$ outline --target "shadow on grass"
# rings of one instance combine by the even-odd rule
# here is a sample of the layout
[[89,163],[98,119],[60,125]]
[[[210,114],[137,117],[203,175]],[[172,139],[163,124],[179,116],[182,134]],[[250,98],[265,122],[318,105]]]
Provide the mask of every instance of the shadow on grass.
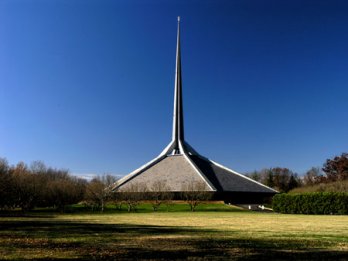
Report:
[[[34,220],[24,220],[20,221],[13,221],[9,220],[5,221],[0,221],[0,236],[2,231],[21,232],[27,232],[31,237],[41,236],[46,233],[46,235],[53,238],[63,236],[64,238],[80,236],[81,235],[88,235],[91,237],[95,236],[99,237],[103,236],[116,234],[145,235],[162,235],[169,234],[173,235],[178,234],[186,234],[197,233],[197,230],[186,227],[151,226],[147,225],[117,224],[101,224],[80,222],[68,221],[56,221],[54,220],[50,221],[42,220],[38,221]],[[202,233],[212,232],[212,230],[208,230],[200,229],[199,232]]]
[[[101,224],[70,221],[38,220],[14,221],[8,220],[0,221],[0,252],[15,251],[23,254],[27,249],[38,253],[34,259],[53,260],[68,260],[72,258],[82,260],[135,260],[219,260],[347,260],[348,251],[332,251],[316,249],[307,249],[308,245],[303,241],[288,240],[284,241],[266,239],[243,239],[237,234],[230,230],[227,235],[220,231],[188,227],[158,226],[123,224]],[[59,256],[64,253],[69,252],[70,256]],[[44,254],[54,252],[54,257]],[[26,256],[17,256],[18,260]]]

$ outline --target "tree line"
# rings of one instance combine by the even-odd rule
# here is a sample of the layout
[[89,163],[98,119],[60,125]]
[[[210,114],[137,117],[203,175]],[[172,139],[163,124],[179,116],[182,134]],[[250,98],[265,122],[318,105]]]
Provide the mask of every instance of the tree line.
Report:
[[29,167],[24,163],[20,162],[14,166],[10,166],[6,160],[0,157],[0,209],[10,209],[19,208],[23,211],[31,210],[35,207],[54,207],[63,211],[65,206],[71,204],[78,202],[84,198],[87,182],[84,180],[70,175],[68,170],[64,169],[58,169],[47,167],[40,161],[33,162]]
[[324,163],[322,167],[313,167],[306,172],[302,177],[287,168],[278,167],[261,169],[261,171],[256,171],[245,174],[255,180],[261,183],[277,190],[281,192],[287,192],[291,190],[299,187],[310,186],[321,184],[327,184],[341,181],[348,180],[348,153],[343,153],[339,156],[336,156],[331,159],[327,159]]
[[10,210],[20,208],[23,212],[34,209],[35,207],[46,208],[54,208],[61,212],[65,211],[66,206],[82,202],[85,206],[89,207],[93,210],[104,210],[105,203],[111,199],[111,192],[109,188],[117,179],[110,175],[105,175],[96,177],[89,181],[71,175],[67,169],[59,169],[48,167],[41,161],[35,161],[29,166],[23,162],[10,166],[5,158],[0,158],[0,210]]
[[[86,207],[94,211],[99,211],[103,212],[107,204],[113,204],[117,209],[121,209],[122,206],[126,206],[128,211],[135,211],[140,203],[145,199],[150,202],[154,211],[157,211],[161,205],[166,205],[167,209],[173,204],[174,194],[170,190],[166,183],[162,181],[155,182],[149,187],[145,184],[141,184],[135,183],[116,193],[112,191],[112,186],[118,179],[111,175],[107,175],[97,176],[89,181],[71,175],[67,169],[59,169],[48,167],[41,161],[35,161],[29,166],[22,162],[12,166],[9,165],[6,159],[0,157],[0,210],[11,210],[19,208],[24,212],[34,209],[35,207],[46,208],[54,208],[61,212],[65,211],[66,206],[73,204],[81,203]],[[194,182],[188,182],[183,189],[181,198],[187,202],[193,212],[202,201],[208,200],[211,195],[205,192],[206,188],[204,183]]]
[[[20,208],[23,211],[27,211],[37,207],[52,207],[64,212],[67,205],[83,202],[83,204],[93,210],[104,211],[106,203],[111,203],[120,209],[123,204],[127,206],[128,211],[134,211],[142,200],[147,199],[151,203],[155,212],[161,204],[170,206],[174,197],[167,185],[161,182],[155,183],[148,187],[144,184],[133,184],[121,193],[112,193],[111,186],[117,179],[110,175],[99,176],[89,181],[71,175],[67,169],[59,169],[48,167],[43,163],[39,161],[35,161],[29,166],[22,162],[15,165],[9,165],[6,159],[0,158],[0,210]],[[342,153],[342,156],[337,156],[331,159],[327,159],[322,168],[312,168],[302,177],[287,168],[276,167],[252,172],[247,175],[257,181],[275,189],[281,192],[287,192],[295,188],[303,186],[311,186],[317,184],[324,184],[348,180],[348,153]],[[205,192],[204,184],[190,182],[182,188],[181,199],[186,201],[193,212],[199,203],[210,199],[211,195]]]

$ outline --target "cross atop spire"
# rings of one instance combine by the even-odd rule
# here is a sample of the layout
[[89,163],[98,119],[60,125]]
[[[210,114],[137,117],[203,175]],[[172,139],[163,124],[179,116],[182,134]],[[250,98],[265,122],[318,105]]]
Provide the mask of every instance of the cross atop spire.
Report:
[[173,143],[173,154],[179,154],[183,153],[184,135],[183,109],[182,92],[182,86],[181,65],[181,61],[180,38],[180,16],[178,16],[177,40],[176,55],[176,60],[175,83],[174,102],[173,125],[172,141]]

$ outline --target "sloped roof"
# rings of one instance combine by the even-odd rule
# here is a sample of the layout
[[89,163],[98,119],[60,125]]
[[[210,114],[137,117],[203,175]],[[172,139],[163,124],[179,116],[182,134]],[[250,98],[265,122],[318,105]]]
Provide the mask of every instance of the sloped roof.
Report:
[[226,167],[197,155],[190,155],[190,157],[196,165],[205,176],[213,184],[217,191],[232,192],[248,192],[271,193],[275,193],[276,191],[245,176],[234,171],[227,169]]
[[[129,175],[127,176],[117,184],[117,189],[121,191],[123,190],[126,191],[133,185],[142,186],[146,186],[148,190],[152,190],[152,187],[158,182],[159,182],[167,187],[169,191],[175,192],[179,192],[188,187],[189,183],[196,183],[205,181],[197,170],[191,163],[184,155],[170,155],[163,157],[138,173],[134,175]],[[208,186],[207,185],[207,190],[210,190]]]
[[276,193],[276,191],[243,175],[236,172],[197,154],[190,154],[185,154],[169,155],[162,157],[143,168],[140,169],[134,173],[129,174],[119,181],[115,183],[114,190],[122,191],[126,191],[133,185],[142,185],[151,191],[155,183],[159,182],[167,187],[167,191],[175,192],[179,192],[184,190],[188,187],[189,183],[193,183],[206,182],[206,191],[225,192],[241,192],[264,193]]

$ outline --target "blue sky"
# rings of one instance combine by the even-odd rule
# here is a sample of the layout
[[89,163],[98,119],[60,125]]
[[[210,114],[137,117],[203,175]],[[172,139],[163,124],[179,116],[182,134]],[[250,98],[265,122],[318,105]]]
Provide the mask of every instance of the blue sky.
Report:
[[313,166],[321,166],[326,159],[347,151],[348,121],[348,3],[343,1],[137,1],[0,0],[0,157],[5,157],[12,164],[22,161],[28,163],[40,159],[50,166],[69,169],[74,174],[127,174],[158,155],[171,139],[177,16],[181,16],[182,67],[185,120],[185,138],[200,153],[241,173],[276,166],[287,167],[301,174]]

